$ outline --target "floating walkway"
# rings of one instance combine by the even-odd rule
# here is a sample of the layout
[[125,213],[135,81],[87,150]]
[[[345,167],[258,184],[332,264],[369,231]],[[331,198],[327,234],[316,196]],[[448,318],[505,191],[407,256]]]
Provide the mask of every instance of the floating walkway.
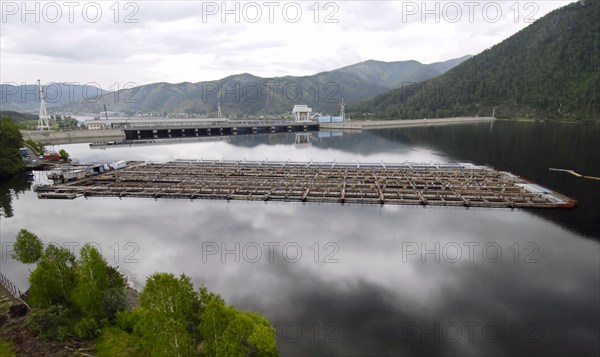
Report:
[[5,276],[0,272],[0,309],[9,308],[16,305],[24,305],[30,311],[30,307],[24,300],[26,296]]
[[125,169],[113,171],[63,184],[36,187],[39,198],[60,198],[71,199],[79,196],[94,197],[98,196],[197,199],[252,200],[269,201],[404,205],[421,205],[510,208],[540,208],[575,207],[576,201],[507,172],[499,171],[487,166],[479,166],[467,163],[428,164],[406,163],[393,164],[316,162],[226,161],[191,161],[179,160],[161,164],[136,162],[128,165]]

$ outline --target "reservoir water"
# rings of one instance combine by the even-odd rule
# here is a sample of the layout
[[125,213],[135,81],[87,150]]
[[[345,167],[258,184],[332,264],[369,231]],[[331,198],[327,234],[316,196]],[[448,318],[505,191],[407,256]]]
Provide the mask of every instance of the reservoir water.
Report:
[[[470,161],[507,170],[580,201],[576,209],[536,210],[484,209],[245,202],[98,198],[67,200],[39,200],[26,182],[17,178],[0,186],[0,202],[6,215],[0,218],[0,237],[2,245],[2,273],[25,291],[30,268],[10,259],[11,244],[19,229],[26,228],[45,240],[76,249],[87,242],[97,245],[110,264],[118,266],[136,287],[142,288],[146,276],[157,271],[189,275],[197,287],[203,284],[240,309],[251,309],[268,317],[275,325],[281,355],[445,355],[468,356],[524,355],[599,355],[600,323],[600,183],[547,169],[568,168],[589,176],[600,176],[600,128],[596,125],[510,122],[366,131],[359,133],[270,134],[233,137],[208,141],[90,148],[87,144],[60,145],[81,162],[118,159],[162,162],[174,159],[210,159],[363,162],[433,162]],[[37,174],[32,185],[45,182],[43,174]]]

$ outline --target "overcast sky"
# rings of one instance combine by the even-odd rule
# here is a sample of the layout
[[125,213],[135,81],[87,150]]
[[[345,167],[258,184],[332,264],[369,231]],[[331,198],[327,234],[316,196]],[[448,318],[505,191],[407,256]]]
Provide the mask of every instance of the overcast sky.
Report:
[[126,2],[104,1],[88,2],[72,1],[40,2],[1,1],[0,46],[0,82],[33,83],[39,78],[45,83],[56,82],[97,83],[106,89],[119,89],[130,83],[140,85],[155,82],[198,82],[218,79],[233,74],[246,72],[261,76],[306,75],[337,68],[370,59],[386,61],[413,60],[429,63],[481,52],[513,34],[549,12],[572,1],[466,1],[297,1],[293,2],[265,1],[247,2],[241,1],[213,2],[191,1],[134,1]]

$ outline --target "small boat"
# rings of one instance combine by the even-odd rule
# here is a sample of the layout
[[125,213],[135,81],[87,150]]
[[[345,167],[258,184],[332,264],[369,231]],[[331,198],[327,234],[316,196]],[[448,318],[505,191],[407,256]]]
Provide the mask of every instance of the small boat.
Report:
[[41,192],[39,193],[38,194],[38,198],[43,199],[75,199],[78,195],[74,193],[66,193],[46,192]]
[[87,170],[86,168],[83,168],[79,169],[75,169],[64,171],[63,172],[63,179],[65,182],[71,180],[81,179],[86,177],[87,175]]

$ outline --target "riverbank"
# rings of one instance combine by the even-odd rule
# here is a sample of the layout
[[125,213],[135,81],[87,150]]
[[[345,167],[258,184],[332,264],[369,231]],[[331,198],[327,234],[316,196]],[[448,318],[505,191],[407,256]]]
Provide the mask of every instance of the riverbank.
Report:
[[359,130],[392,128],[405,127],[416,127],[427,126],[446,125],[461,124],[485,122],[494,122],[496,119],[492,117],[458,117],[456,118],[426,119],[387,120],[375,121],[374,120],[364,121],[348,121],[341,123],[321,123],[321,129]]
[[524,118],[496,118],[500,121],[519,122],[544,123],[574,124],[595,125],[600,125],[600,120],[596,119],[591,119],[569,120],[564,119],[559,120],[551,119],[546,119]]
[[24,140],[30,139],[35,142],[47,145],[69,144],[78,143],[103,142],[112,141],[121,141],[125,140],[125,135],[122,129],[111,129],[107,130],[83,130],[61,131],[21,131]]

